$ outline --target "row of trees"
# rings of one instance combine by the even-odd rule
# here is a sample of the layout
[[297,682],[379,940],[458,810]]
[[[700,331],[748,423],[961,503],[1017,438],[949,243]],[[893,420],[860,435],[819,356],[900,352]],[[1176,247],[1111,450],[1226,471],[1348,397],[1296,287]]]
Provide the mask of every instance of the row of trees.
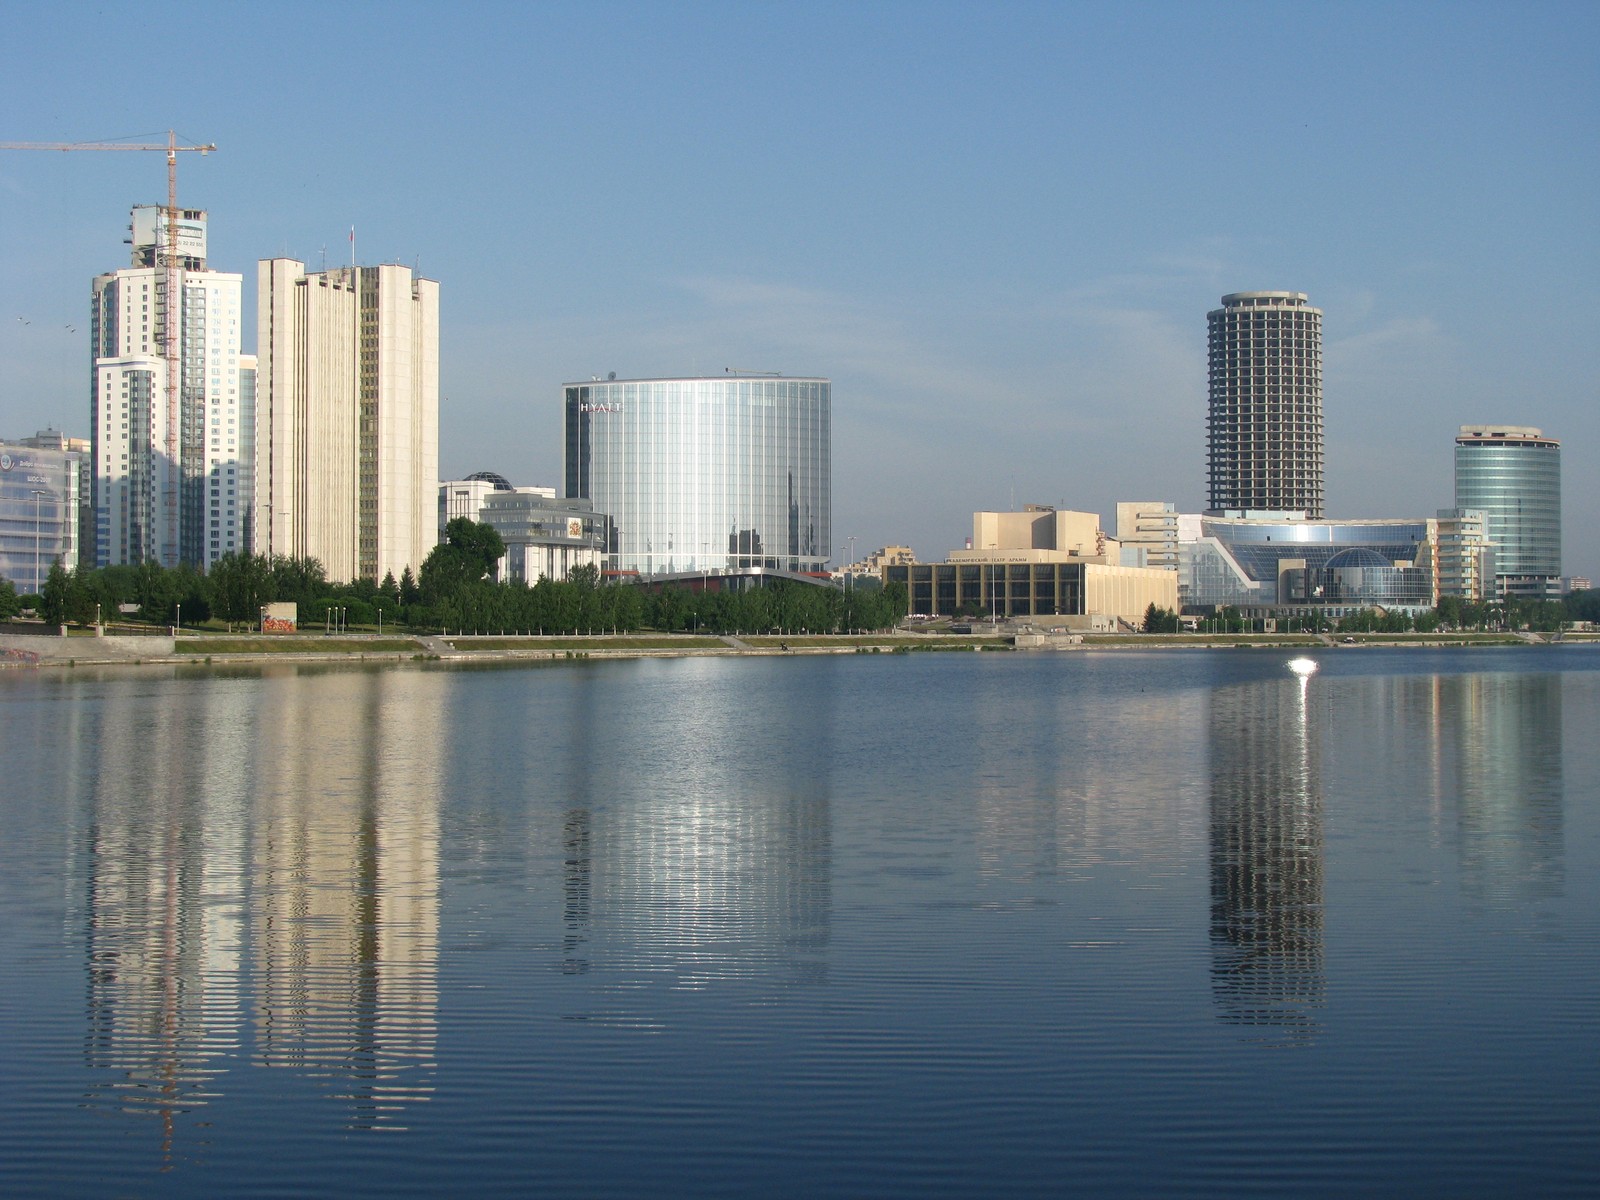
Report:
[[750,590],[704,593],[669,587],[655,594],[635,585],[604,583],[595,567],[576,568],[565,581],[495,582],[490,576],[506,548],[495,529],[460,517],[447,525],[445,541],[430,553],[417,574],[340,584],[329,582],[319,561],[278,556],[225,555],[204,573],[192,567],[164,568],[155,563],[68,571],[57,562],[37,597],[19,597],[10,584],[0,579],[0,620],[30,606],[50,625],[117,620],[122,605],[133,605],[140,619],[157,624],[198,624],[214,619],[248,628],[257,621],[261,607],[272,602],[296,602],[302,628],[335,620],[347,626],[384,626],[489,632],[590,633],[641,629],[720,633],[823,632],[890,627],[906,613],[904,590],[866,587],[848,592],[785,581]]
[[[1280,632],[1401,633],[1446,630],[1494,631],[1519,630],[1554,632],[1575,621],[1600,621],[1600,591],[1581,591],[1558,600],[1508,598],[1502,601],[1479,603],[1446,596],[1434,609],[1417,614],[1368,608],[1335,619],[1313,612],[1278,617],[1275,625]],[[1204,630],[1225,633],[1243,633],[1258,629],[1258,621],[1245,618],[1236,608],[1226,607],[1203,621]],[[1144,615],[1142,627],[1146,633],[1174,633],[1181,628],[1178,613],[1151,603]]]

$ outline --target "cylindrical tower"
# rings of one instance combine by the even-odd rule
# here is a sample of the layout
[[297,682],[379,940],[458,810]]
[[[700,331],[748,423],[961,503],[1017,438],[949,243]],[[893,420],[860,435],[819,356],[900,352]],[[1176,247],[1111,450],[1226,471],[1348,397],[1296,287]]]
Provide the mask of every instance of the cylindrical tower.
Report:
[[831,384],[827,379],[729,375],[709,378],[609,380],[566,384],[566,496],[584,498],[612,519],[611,567],[647,575],[758,568],[815,573],[824,569],[831,552]]
[[1309,306],[1305,293],[1264,291],[1224,294],[1221,308],[1208,313],[1209,341],[1208,492],[1211,511],[1303,511],[1313,519],[1324,516],[1324,441],[1322,407],[1321,310]]
[[1455,443],[1455,501],[1457,509],[1484,511],[1488,538],[1493,549],[1496,594],[1552,598],[1559,594],[1561,570],[1561,512],[1560,443],[1537,428],[1520,426],[1462,425]]

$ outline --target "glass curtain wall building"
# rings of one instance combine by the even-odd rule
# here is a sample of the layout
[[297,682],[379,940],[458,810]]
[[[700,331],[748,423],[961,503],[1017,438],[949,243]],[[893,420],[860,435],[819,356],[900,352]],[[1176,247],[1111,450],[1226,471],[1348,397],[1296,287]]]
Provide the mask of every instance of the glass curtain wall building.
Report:
[[0,442],[0,577],[11,582],[19,594],[37,593],[58,557],[67,570],[78,566],[80,455]]
[[1310,606],[1332,617],[1369,607],[1418,612],[1435,605],[1429,521],[1387,520],[1328,522],[1206,518],[1200,520],[1199,537],[1179,544],[1179,594],[1184,609],[1205,611],[1235,606],[1249,616],[1269,616]]
[[1561,492],[1559,440],[1544,436],[1538,427],[1462,425],[1455,444],[1455,500],[1457,509],[1481,510],[1486,516],[1488,538],[1493,547],[1496,591],[1500,595],[1553,598],[1559,595],[1561,570]]
[[822,378],[728,377],[591,381],[564,385],[566,496],[588,500],[611,520],[610,568],[647,575],[757,568],[820,573],[831,556],[831,382]]

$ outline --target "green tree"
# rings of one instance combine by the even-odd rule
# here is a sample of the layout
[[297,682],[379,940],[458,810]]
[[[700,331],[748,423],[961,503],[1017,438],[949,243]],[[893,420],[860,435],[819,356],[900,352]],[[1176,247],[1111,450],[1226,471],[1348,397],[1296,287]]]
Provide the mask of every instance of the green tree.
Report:
[[46,625],[62,625],[67,622],[71,588],[69,576],[59,557],[53,563],[42,586],[39,614]]
[[307,607],[317,599],[328,594],[329,587],[323,565],[315,557],[302,559],[285,556],[275,556],[270,561],[272,580],[272,599]]
[[624,632],[630,632],[638,629],[642,623],[643,611],[642,597],[638,587],[630,585],[618,585],[613,588],[616,594],[613,615],[615,627]]
[[137,565],[133,582],[134,598],[138,605],[140,618],[153,623],[167,623],[173,619],[179,593],[174,573],[168,571],[151,559]]
[[246,554],[236,555],[230,552],[213,563],[208,577],[213,610],[227,622],[253,623],[257,620],[262,606],[275,598],[272,562],[264,556]]
[[21,610],[21,604],[14,585],[8,579],[0,578],[0,620],[14,618]]
[[465,588],[488,578],[505,551],[503,540],[497,530],[488,525],[459,516],[448,523],[445,530],[446,540],[434,548],[423,563],[418,584],[423,600],[431,605],[446,599],[459,601]]

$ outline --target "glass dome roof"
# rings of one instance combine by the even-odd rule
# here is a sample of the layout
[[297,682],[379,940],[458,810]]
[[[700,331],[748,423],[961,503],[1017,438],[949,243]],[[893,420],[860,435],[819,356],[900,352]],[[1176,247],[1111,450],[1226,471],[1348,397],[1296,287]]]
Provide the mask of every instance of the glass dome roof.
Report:
[[1395,564],[1378,552],[1365,547],[1351,547],[1336,554],[1327,561],[1325,570],[1333,570],[1343,568],[1368,568],[1372,567],[1393,568]]
[[514,491],[513,487],[507,479],[498,473],[487,471],[479,471],[466,476],[465,480],[486,482],[492,484],[497,491]]

